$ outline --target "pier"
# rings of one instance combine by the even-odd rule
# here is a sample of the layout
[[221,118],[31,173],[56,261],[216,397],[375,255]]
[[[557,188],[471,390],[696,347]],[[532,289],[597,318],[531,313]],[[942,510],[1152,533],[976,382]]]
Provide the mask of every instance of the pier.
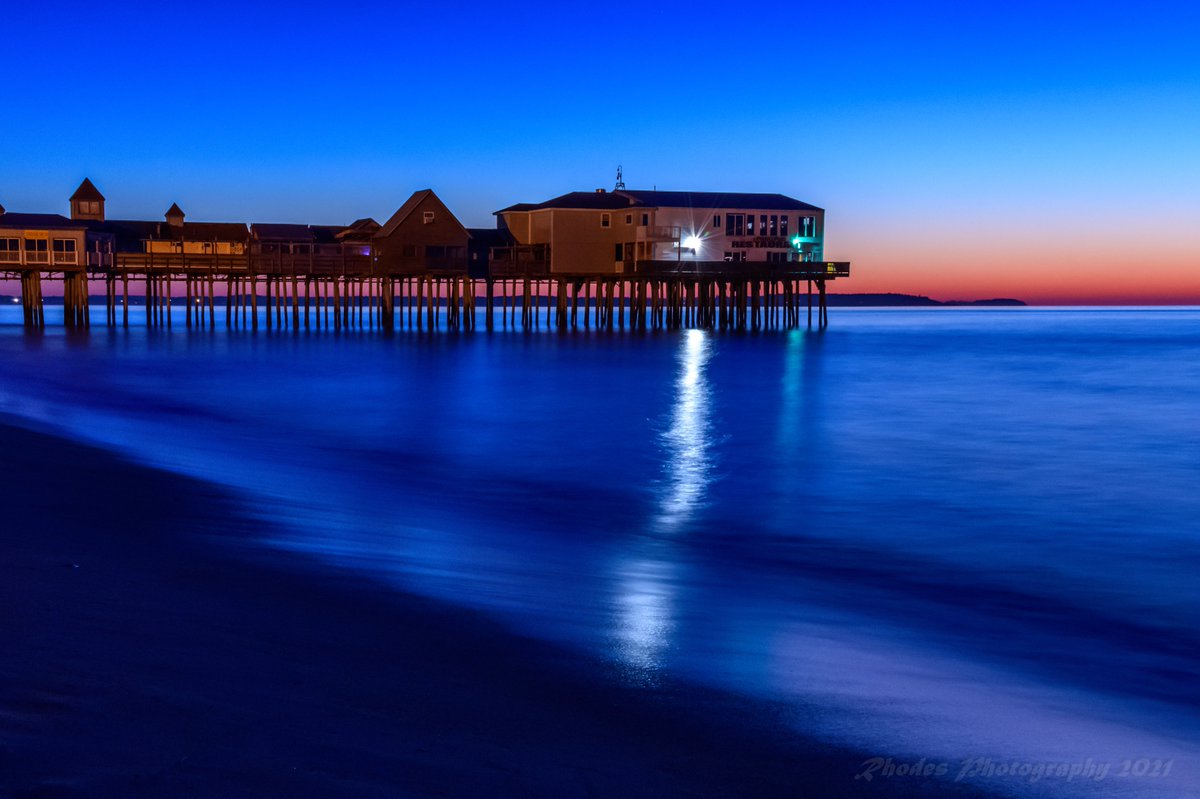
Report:
[[[46,327],[46,296],[62,297],[65,326],[90,328],[97,299],[102,298],[106,327],[129,326],[131,305],[144,304],[144,325],[151,327],[305,329],[453,330],[498,329],[653,329],[772,330],[827,326],[826,284],[849,274],[849,263],[822,259],[824,210],[782,195],[604,191],[574,192],[540,204],[519,204],[498,212],[496,229],[466,229],[430,188],[416,192],[382,225],[367,217],[346,226],[189,221],[177,203],[159,220],[107,220],[104,195],[86,178],[70,198],[71,215],[0,212],[0,279],[20,282],[24,325],[31,328]],[[170,311],[183,302],[182,320]]]
[[431,268],[419,271],[381,272],[373,256],[187,255],[87,253],[89,263],[75,268],[50,264],[0,268],[0,278],[20,281],[24,325],[36,328],[46,326],[46,283],[57,284],[63,299],[63,321],[67,327],[85,328],[93,324],[91,306],[96,296],[103,296],[105,325],[129,326],[131,298],[142,300],[145,325],[168,327],[180,323],[169,310],[184,301],[183,325],[197,328],[302,329],[459,330],[490,329],[659,329],[764,330],[827,326],[826,285],[831,280],[848,275],[848,263],[736,264],[659,261],[637,264],[630,274],[551,273],[534,265],[514,267],[499,254],[489,275],[479,278],[461,270]]

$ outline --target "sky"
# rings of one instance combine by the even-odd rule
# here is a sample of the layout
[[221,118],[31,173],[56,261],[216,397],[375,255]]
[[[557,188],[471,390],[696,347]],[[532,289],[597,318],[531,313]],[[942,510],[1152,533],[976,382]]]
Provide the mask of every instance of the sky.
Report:
[[367,215],[383,221],[415,190],[432,187],[467,226],[494,226],[493,211],[511,204],[613,185],[618,163],[630,188],[779,192],[826,208],[826,258],[852,261],[852,274],[836,291],[915,293],[943,299],[1014,297],[1040,304],[1200,304],[1200,9],[1186,3],[812,3],[473,4],[444,0],[432,3],[206,4],[55,3],[53,21],[37,3],[10,4],[0,64],[9,93],[8,120],[0,129],[0,202],[10,211],[67,213],[67,198],[85,175],[107,196],[109,218],[159,218],[174,201],[195,221],[345,223]]

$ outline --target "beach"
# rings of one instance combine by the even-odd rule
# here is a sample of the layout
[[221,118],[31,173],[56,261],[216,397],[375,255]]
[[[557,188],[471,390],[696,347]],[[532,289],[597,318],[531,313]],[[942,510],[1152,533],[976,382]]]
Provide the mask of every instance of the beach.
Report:
[[621,685],[604,665],[547,644],[516,636],[477,614],[383,588],[356,574],[323,568],[284,552],[238,558],[209,539],[250,534],[233,501],[214,486],[130,464],[108,453],[47,435],[0,426],[0,478],[4,487],[0,635],[0,797],[143,796],[845,796],[865,787],[851,779],[862,755],[806,740],[789,728],[781,708],[679,683],[639,689]]

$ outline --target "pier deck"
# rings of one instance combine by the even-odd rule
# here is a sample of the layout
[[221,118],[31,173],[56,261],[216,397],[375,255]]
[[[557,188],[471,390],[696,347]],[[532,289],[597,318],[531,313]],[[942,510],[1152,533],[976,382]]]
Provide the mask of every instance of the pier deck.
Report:
[[47,263],[0,264],[0,278],[20,280],[25,325],[45,326],[44,282],[61,282],[66,326],[90,327],[92,287],[102,284],[107,325],[129,325],[130,296],[144,296],[147,326],[175,324],[170,309],[182,299],[185,303],[184,325],[201,327],[216,326],[219,316],[227,327],[307,328],[342,327],[433,329],[475,329],[481,305],[485,327],[627,328],[787,329],[807,325],[827,326],[826,283],[850,273],[847,262],[805,262],[643,261],[627,264],[623,272],[611,274],[549,272],[546,260],[493,258],[486,277],[469,277],[465,261],[428,259],[414,267],[384,269],[373,256],[356,253],[302,255],[252,252],[241,254],[129,253],[86,253],[83,264]]

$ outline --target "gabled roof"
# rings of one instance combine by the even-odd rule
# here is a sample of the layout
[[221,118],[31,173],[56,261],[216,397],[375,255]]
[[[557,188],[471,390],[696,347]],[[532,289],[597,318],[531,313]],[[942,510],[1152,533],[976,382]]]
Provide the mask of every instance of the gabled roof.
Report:
[[382,226],[372,218],[364,218],[355,221],[348,227],[343,228],[336,232],[335,238],[340,241],[368,242]]
[[168,218],[173,216],[177,216],[181,217],[185,216],[184,212],[180,209],[177,203],[172,203],[171,207],[167,211],[164,216]]
[[422,201],[433,194],[431,188],[413,193],[410,197],[373,236],[380,237],[390,236],[416,208]]
[[314,237],[313,233],[309,226],[301,224],[291,224],[253,223],[250,228],[253,236],[259,240],[288,241],[312,241]]
[[518,211],[533,211],[551,209],[616,210],[622,210],[638,204],[636,200],[618,193],[600,192],[571,192],[541,203],[534,204],[520,203],[494,213],[500,213]]
[[116,237],[116,247],[118,252],[139,252],[143,250],[142,242],[157,237],[159,228],[166,223],[154,221],[128,220],[110,220],[103,222],[89,222],[89,229],[111,234]]
[[314,242],[324,244],[334,244],[338,243],[339,237],[347,228],[342,225],[312,225],[308,226]]
[[104,196],[99,192],[89,179],[85,177],[81,184],[69,199],[69,201],[84,200],[90,201],[95,200],[101,201],[105,200]]
[[652,208],[729,209],[818,211],[822,209],[787,196],[775,193],[740,193],[619,190],[612,192],[571,192],[541,203],[517,203],[494,213],[533,211],[553,209],[620,210],[639,207]]
[[621,190],[614,194],[628,196],[634,203],[657,208],[726,209],[785,210],[816,211],[823,210],[816,206],[776,193],[741,193]]
[[[463,226],[431,189],[416,191],[375,234],[373,238],[384,238],[390,236],[415,210],[423,202],[431,197],[443,207],[461,228]],[[464,233],[467,228],[463,227]]]
[[217,241],[224,242],[245,242],[249,239],[247,227],[244,223],[228,223],[186,222],[180,226],[175,226],[164,224],[160,227],[157,238],[167,240],[209,242]]
[[54,214],[6,213],[0,219],[0,227],[20,229],[48,229],[52,228],[73,229],[88,229],[88,222],[70,220],[62,215]]
[[510,231],[496,228],[468,228],[468,232],[471,237],[471,249],[485,249],[492,247],[506,246],[516,242]]

